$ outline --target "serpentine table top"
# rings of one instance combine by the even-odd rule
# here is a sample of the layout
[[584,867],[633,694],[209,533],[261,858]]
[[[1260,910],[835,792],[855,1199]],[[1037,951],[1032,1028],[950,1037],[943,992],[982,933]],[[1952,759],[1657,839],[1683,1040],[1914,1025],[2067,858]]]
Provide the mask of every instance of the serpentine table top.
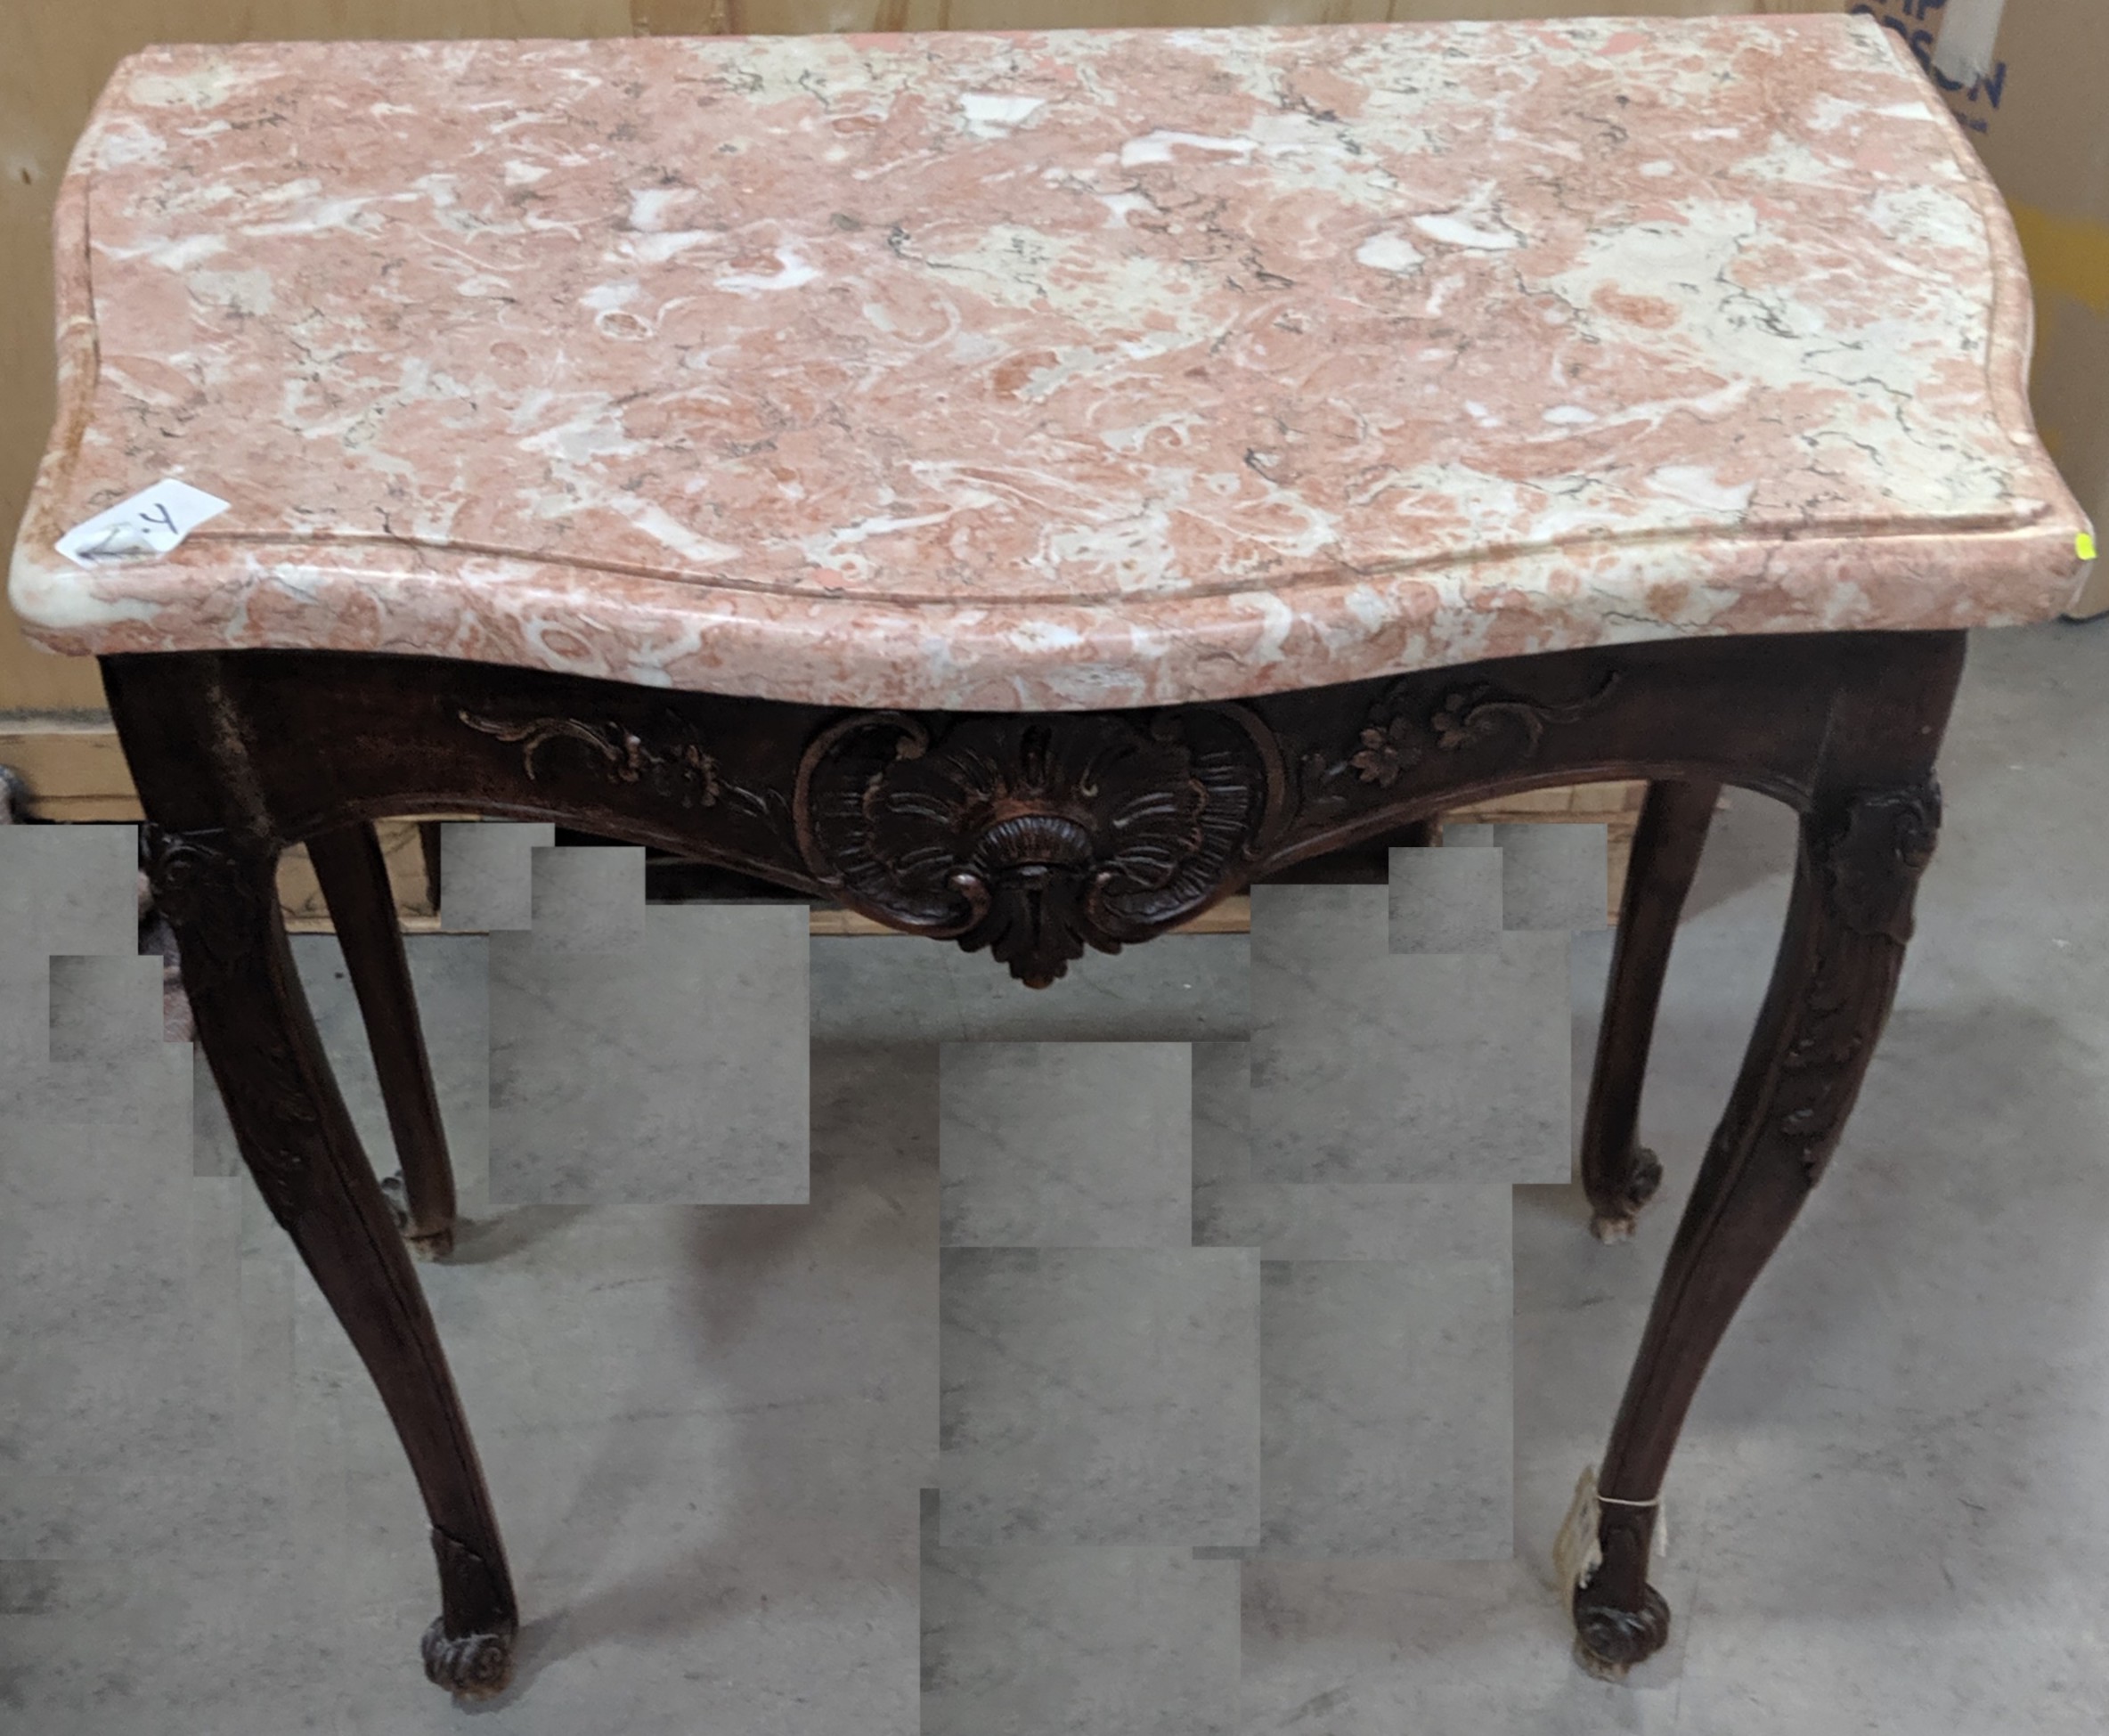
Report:
[[[155,49],[121,65],[79,145],[59,201],[61,413],[16,546],[10,592],[35,637],[95,656],[143,811],[142,858],[243,1161],[375,1378],[430,1518],[442,1610],[420,1646],[428,1676],[463,1696],[504,1691],[522,1607],[464,1413],[409,1257],[450,1251],[458,1214],[445,1136],[375,819],[454,811],[553,821],[682,855],[994,958],[1028,985],[1167,932],[1234,889],[1385,853],[1473,796],[1610,778],[1647,779],[1578,1155],[1597,1233],[1625,1236],[1665,1173],[1637,1134],[1647,1058],[1672,939],[1722,786],[1762,790],[1800,819],[1787,920],[1741,1073],[1692,1187],[1596,1479],[1579,1483],[1557,1575],[1585,1667],[1616,1676],[1666,1643],[1671,1612],[1646,1575],[1669,1455],[1715,1343],[1835,1151],[1890,1007],[1942,811],[1934,767],[1972,627],[2055,615],[2077,590],[2089,531],[2031,427],[2029,291],[2004,208],[1927,83],[1873,20],[1834,16],[1714,20]],[[358,1000],[403,1176],[392,1206],[346,1109],[283,934],[277,868],[293,844],[309,852]],[[1298,1137],[1335,1138],[1329,1080],[1401,1063],[1388,1024],[1331,1040]]]
[[[1999,197],[1920,74],[1870,20],[1830,17],[739,39],[273,45],[153,48],[120,67],[76,151],[57,213],[62,409],[12,562],[11,597],[36,640],[75,654],[273,647],[422,654],[815,704],[1074,711],[1258,695],[1467,661],[1650,638],[2009,623],[2056,615],[2080,579],[2087,524],[2035,438],[2024,394],[2032,314],[2018,247]],[[53,549],[69,526],[170,477],[229,503],[171,553],[78,566]]]

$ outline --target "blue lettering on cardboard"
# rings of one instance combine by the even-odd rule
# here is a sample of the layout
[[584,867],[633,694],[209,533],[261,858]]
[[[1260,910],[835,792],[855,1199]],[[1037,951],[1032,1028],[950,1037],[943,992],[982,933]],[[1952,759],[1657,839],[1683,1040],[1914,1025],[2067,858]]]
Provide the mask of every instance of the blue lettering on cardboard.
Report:
[[1927,75],[1949,100],[1949,106],[1958,121],[1969,130],[1983,133],[1989,130],[1989,113],[2000,108],[2007,81],[2007,62],[1997,61],[1989,74],[1966,86],[1935,69],[1932,57],[1937,34],[1933,29],[1911,27],[1942,11],[1948,0],[1862,0],[1850,8],[1851,15],[1868,16],[1899,37]]

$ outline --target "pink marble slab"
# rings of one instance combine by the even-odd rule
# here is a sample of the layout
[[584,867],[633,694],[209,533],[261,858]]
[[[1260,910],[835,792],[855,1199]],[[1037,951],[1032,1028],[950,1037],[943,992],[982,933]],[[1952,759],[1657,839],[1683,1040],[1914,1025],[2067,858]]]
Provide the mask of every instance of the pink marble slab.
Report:
[[[121,64],[76,153],[58,212],[62,409],[13,558],[10,594],[34,638],[70,653],[276,646],[436,654],[682,688],[854,705],[1067,709],[1235,697],[1494,656],[1671,636],[2017,623],[2056,614],[2079,582],[2083,518],[2036,440],[2025,399],[2031,303],[2013,231],[1991,186],[1919,73],[1872,20],[1830,17],[824,37],[160,48]],[[167,557],[83,572],[53,550],[70,526],[165,476],[232,502]]]

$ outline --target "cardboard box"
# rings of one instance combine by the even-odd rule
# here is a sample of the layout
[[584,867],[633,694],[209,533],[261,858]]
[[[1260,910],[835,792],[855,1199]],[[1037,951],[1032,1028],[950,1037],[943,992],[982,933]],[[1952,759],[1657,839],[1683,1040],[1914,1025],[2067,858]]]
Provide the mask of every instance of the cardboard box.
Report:
[[[1910,47],[1974,142],[2010,207],[2030,270],[2038,314],[2032,395],[2041,436],[2097,527],[2109,526],[2109,0],[1855,0],[1848,10],[1875,17]],[[2109,612],[2109,562],[2098,561],[2070,615],[2080,619]]]

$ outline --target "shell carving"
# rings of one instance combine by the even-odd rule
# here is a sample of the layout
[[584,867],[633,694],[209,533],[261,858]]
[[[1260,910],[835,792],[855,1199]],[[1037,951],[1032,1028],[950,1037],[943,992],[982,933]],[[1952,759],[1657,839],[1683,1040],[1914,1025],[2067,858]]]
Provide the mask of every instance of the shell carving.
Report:
[[802,765],[796,803],[801,845],[816,876],[852,907],[897,926],[989,951],[1029,986],[1046,986],[1089,946],[1110,953],[1177,923],[1237,883],[1243,857],[1268,822],[1282,784],[1270,736],[1240,708],[1222,707],[1139,720],[1111,713],[1033,719],[971,717],[933,726],[905,713],[870,713],[836,724],[810,746]]

